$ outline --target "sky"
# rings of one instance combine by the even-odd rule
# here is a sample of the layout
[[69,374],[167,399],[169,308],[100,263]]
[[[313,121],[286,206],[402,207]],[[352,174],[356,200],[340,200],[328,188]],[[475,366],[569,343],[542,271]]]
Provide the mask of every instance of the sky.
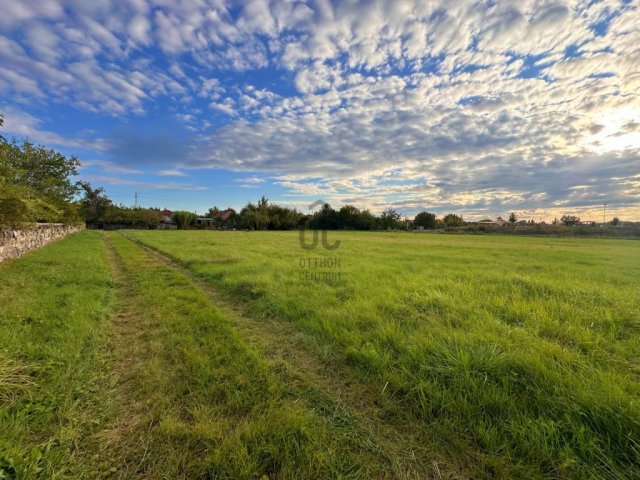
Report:
[[492,218],[515,210],[522,218],[549,219],[566,213],[600,221],[607,203],[607,216],[640,221],[640,1],[483,1],[179,0],[0,0],[0,111],[5,117],[4,133],[46,145],[83,161],[79,177],[105,189],[116,203],[148,206],[204,212],[211,206],[239,208],[265,194],[271,201],[302,209],[319,198],[337,207],[347,203],[376,212],[391,206],[409,217],[422,210],[461,214],[468,219]]

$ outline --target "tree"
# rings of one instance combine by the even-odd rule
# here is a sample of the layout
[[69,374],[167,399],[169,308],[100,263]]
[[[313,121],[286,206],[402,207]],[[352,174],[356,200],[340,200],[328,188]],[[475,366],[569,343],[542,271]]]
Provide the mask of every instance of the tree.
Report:
[[517,218],[516,214],[513,212],[511,212],[509,216],[509,221],[512,225],[516,223],[518,219]]
[[618,217],[614,217],[611,221],[611,225],[616,226],[618,226],[620,223],[620,219]]
[[195,224],[197,217],[194,213],[187,211],[177,211],[173,213],[173,219],[176,223],[178,229],[187,229],[191,226]]
[[437,225],[436,214],[424,211],[416,215],[413,222],[414,226],[418,227],[422,227],[426,229],[431,229],[436,228]]
[[329,229],[335,229],[339,228],[340,224],[340,220],[339,213],[334,210],[328,203],[325,203],[320,210],[314,213],[309,223],[312,229],[320,229],[324,230]]
[[463,226],[465,223],[462,217],[452,213],[445,215],[442,220],[443,224],[448,227]]
[[361,211],[358,220],[358,224],[357,228],[360,230],[371,230],[375,228],[375,218],[370,211],[365,209]]
[[213,206],[215,207],[210,208],[205,216],[211,218],[215,218],[216,216],[220,211],[218,208],[219,207]]
[[68,158],[53,150],[24,141],[20,143],[16,139],[10,142],[0,137],[0,210],[3,223],[43,221],[54,222],[60,221],[71,222],[79,220],[73,199],[78,190],[77,185],[70,179],[77,174],[80,163],[76,157]]
[[79,211],[84,220],[89,223],[103,223],[108,208],[112,205],[112,201],[107,196],[102,187],[95,189],[87,182],[82,181],[77,184],[84,192],[84,197],[79,201],[80,206]]
[[382,213],[380,219],[381,225],[383,229],[395,229],[399,227],[400,221],[402,217],[397,211],[392,208],[386,208]]
[[131,209],[132,217],[132,224],[138,226],[143,226],[149,228],[156,228],[162,221],[163,217],[161,213],[157,209],[145,208],[135,208]]
[[338,215],[339,223],[338,227],[341,228],[357,229],[359,221],[360,215],[360,210],[352,205],[345,205],[339,210]]
[[567,215],[563,215],[560,220],[560,222],[567,226],[572,226],[579,225],[581,222],[579,217],[575,216]]

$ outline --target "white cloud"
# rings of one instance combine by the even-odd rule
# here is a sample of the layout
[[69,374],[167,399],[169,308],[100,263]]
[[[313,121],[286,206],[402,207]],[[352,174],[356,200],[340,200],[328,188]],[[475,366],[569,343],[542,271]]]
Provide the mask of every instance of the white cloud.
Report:
[[188,175],[184,172],[180,170],[174,169],[165,169],[157,171],[159,172],[156,173],[161,176],[172,176],[183,177]]
[[265,179],[257,177],[245,177],[243,178],[239,178],[234,180],[235,182],[251,184],[257,184],[264,183]]
[[[269,172],[293,195],[329,195],[337,201],[359,200],[375,207],[393,201],[411,208],[433,203],[488,210],[507,203],[579,202],[573,187],[586,184],[595,202],[605,195],[623,204],[638,200],[637,183],[600,187],[611,177],[629,178],[638,173],[638,130],[625,127],[640,117],[640,33],[637,26],[638,6],[633,2],[573,0],[556,2],[396,1],[324,1],[253,0],[236,4],[222,0],[185,0],[177,4],[161,0],[79,2],[73,0],[8,2],[0,19],[0,63],[9,67],[0,69],[0,95],[13,101],[14,119],[7,110],[7,128],[47,143],[74,146],[89,145],[41,128],[38,120],[20,112],[21,103],[44,109],[49,104],[71,105],[84,110],[121,116],[142,115],[166,102],[171,105],[169,114],[197,133],[175,161],[193,166]],[[595,32],[595,23],[608,20],[608,28]],[[244,185],[259,185],[250,178],[239,180]],[[107,148],[103,142],[95,142],[95,148]],[[171,167],[159,172],[181,172]]]
[[148,45],[150,42],[150,22],[145,16],[141,15],[136,15],[130,22],[128,26],[128,32],[132,39],[139,43],[143,45]]
[[21,138],[27,138],[31,141],[49,146],[70,147],[89,149],[100,151],[109,148],[105,141],[97,140],[87,140],[79,138],[72,139],[64,137],[52,131],[41,128],[42,121],[36,117],[12,107],[3,107],[1,110],[4,116],[4,124],[3,128],[6,133]]

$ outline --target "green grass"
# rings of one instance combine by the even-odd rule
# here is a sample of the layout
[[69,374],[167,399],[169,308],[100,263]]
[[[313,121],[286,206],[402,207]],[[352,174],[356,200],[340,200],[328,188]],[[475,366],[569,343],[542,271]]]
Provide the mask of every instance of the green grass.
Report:
[[78,438],[91,420],[84,413],[92,400],[99,382],[99,350],[105,339],[112,286],[103,242],[100,233],[86,232],[55,243],[15,261],[0,266],[0,405],[0,478],[57,478],[71,459]]
[[[82,232],[0,268],[0,478],[225,478],[640,478],[640,244],[636,241],[377,233],[329,232],[329,240],[340,239],[341,247],[334,251],[301,249],[296,232],[129,231],[125,233]],[[333,266],[309,268],[310,258],[330,259]]]
[[[314,339],[320,351],[353,366],[365,382],[385,390],[386,395],[410,410],[416,421],[415,429],[426,437],[435,438],[454,460],[476,470],[478,476],[536,478],[636,478],[640,476],[640,411],[639,400],[640,315],[640,245],[634,241],[389,234],[329,233],[343,242],[337,251],[301,250],[296,233],[204,232],[131,232],[131,236],[173,257],[201,278],[227,293],[228,298],[245,303],[252,315],[290,322]],[[343,279],[300,280],[301,258],[338,257]]]

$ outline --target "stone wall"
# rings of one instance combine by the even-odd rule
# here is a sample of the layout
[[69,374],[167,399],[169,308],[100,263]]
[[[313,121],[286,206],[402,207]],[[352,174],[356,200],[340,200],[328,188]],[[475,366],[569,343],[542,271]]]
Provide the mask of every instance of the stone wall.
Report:
[[69,225],[44,223],[30,225],[20,229],[16,229],[0,230],[0,262],[10,259],[19,257],[28,252],[41,247],[53,241],[63,238],[69,234],[84,229],[84,225]]

